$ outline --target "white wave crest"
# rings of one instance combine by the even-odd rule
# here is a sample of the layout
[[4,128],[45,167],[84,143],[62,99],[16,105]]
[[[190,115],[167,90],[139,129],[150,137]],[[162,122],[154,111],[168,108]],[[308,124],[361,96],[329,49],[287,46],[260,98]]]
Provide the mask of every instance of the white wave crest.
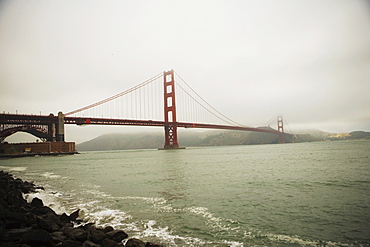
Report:
[[62,176],[58,175],[57,175],[51,172],[47,172],[40,174],[44,177],[51,179],[59,178]]
[[42,190],[37,190],[36,193],[32,193],[28,194],[25,195],[25,199],[30,203],[33,199],[33,198],[37,198],[36,197],[42,200],[44,205],[49,207],[53,209],[57,214],[61,214],[66,211],[66,208],[62,206],[62,205],[57,198],[60,198],[64,196],[60,193],[48,193]]
[[27,170],[27,167],[14,167],[0,166],[0,169],[6,171],[23,171]]
[[[229,231],[237,229],[234,227],[235,228],[230,227],[230,223],[237,223],[237,222],[230,219],[223,219],[219,217],[214,216],[209,210],[208,208],[202,207],[198,207],[192,206],[194,207],[185,208],[184,210],[195,214],[203,217],[207,220],[206,224],[213,227],[213,228],[217,228],[216,227],[222,230]],[[224,222],[229,222],[227,223]]]

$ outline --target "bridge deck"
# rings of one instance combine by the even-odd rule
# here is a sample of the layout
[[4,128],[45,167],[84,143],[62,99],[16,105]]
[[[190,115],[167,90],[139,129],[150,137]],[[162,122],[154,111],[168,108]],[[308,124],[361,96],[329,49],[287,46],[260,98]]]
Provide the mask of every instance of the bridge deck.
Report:
[[[64,119],[64,124],[87,125],[116,125],[139,126],[148,126],[163,127],[167,125],[175,126],[185,128],[196,128],[219,129],[231,130],[250,131],[261,132],[275,134],[282,134],[276,130],[258,128],[242,126],[230,126],[226,125],[206,124],[197,123],[175,122],[166,123],[163,121],[120,119],[97,118],[81,117],[70,117],[66,116]],[[58,122],[58,116],[50,115],[47,116],[43,115],[31,115],[9,114],[0,114],[0,125],[46,125]],[[286,135],[290,135],[292,134],[284,133]]]
[[[120,119],[91,118],[69,117],[65,117],[65,123],[67,124],[86,125],[90,124],[95,125],[120,125],[143,126],[153,126],[162,127],[166,125],[165,121],[140,120]],[[225,125],[205,124],[197,123],[175,122],[172,122],[166,124],[168,125],[186,128],[200,128],[217,129],[234,130],[249,131],[262,132],[276,134],[281,133],[276,130],[272,130],[242,126],[231,126]],[[290,136],[292,134],[283,133]]]

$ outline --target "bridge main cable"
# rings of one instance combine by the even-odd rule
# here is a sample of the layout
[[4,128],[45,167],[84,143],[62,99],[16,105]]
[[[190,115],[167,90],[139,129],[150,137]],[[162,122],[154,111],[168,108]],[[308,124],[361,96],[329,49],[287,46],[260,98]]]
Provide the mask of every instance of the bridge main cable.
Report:
[[127,90],[110,97],[95,103],[78,109],[64,114],[66,116],[72,115],[79,112],[95,107],[113,100],[118,98],[122,96],[132,92],[154,81],[163,76],[163,73],[159,73],[159,74]]

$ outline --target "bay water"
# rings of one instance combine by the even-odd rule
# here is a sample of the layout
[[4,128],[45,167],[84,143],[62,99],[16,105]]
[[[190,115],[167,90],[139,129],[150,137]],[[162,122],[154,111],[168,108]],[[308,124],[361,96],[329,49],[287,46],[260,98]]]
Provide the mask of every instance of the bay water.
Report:
[[84,220],[95,223],[99,226],[112,226],[125,231],[131,236],[167,246],[370,246],[370,140],[270,145],[207,147],[198,147],[179,150],[139,150],[88,152],[70,156],[46,156],[5,159],[0,159],[0,170],[7,171],[24,180],[31,181],[46,189],[28,197],[37,196],[59,213],[65,212],[70,213],[77,209],[81,209],[80,215]]

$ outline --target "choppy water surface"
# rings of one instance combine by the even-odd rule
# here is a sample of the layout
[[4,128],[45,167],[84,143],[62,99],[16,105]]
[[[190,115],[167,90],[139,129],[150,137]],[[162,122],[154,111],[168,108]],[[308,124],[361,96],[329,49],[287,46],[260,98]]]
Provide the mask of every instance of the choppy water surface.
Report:
[[100,225],[110,225],[125,230],[130,236],[170,246],[370,246],[370,141],[344,141],[277,145],[239,146],[195,148],[168,151],[142,150],[103,152],[89,152],[71,156],[49,157],[31,157],[0,160],[0,169],[10,172],[24,180],[33,181],[37,184],[44,186],[46,191],[37,195],[57,211],[70,213],[77,208],[81,208],[83,217]]

